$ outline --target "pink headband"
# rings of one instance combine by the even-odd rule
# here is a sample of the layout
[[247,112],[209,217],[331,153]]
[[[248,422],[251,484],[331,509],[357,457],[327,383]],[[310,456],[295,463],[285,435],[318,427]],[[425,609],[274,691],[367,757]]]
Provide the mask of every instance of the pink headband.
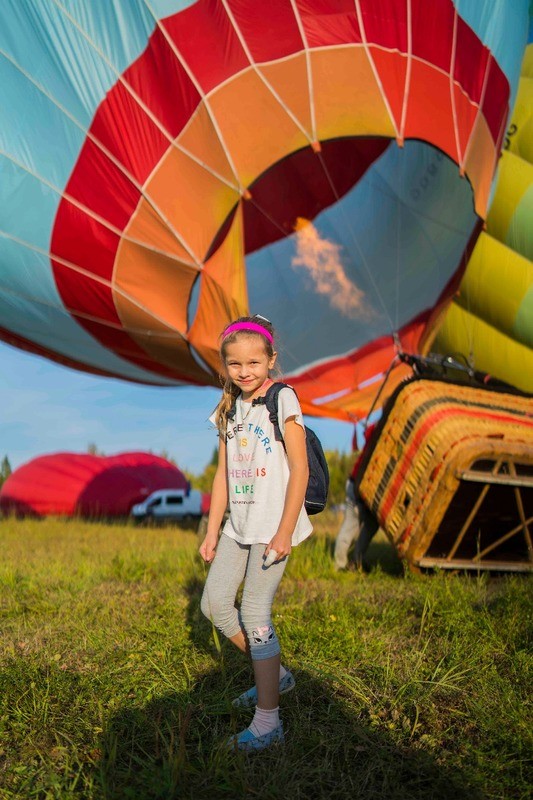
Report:
[[269,342],[273,344],[273,338],[270,332],[265,328],[263,326],[253,322],[235,322],[237,323],[230,324],[224,331],[222,335],[224,338],[232,332],[241,331],[246,331],[246,330],[259,333],[266,337]]

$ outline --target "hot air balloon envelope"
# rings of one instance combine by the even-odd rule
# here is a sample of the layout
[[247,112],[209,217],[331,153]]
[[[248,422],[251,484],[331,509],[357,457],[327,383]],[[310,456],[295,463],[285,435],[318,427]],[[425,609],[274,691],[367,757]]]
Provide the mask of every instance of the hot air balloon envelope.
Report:
[[[167,385],[217,383],[218,335],[229,319],[252,310],[272,319],[280,335],[282,366],[308,412],[348,419],[365,413],[397,351],[422,350],[432,333],[435,318],[453,293],[484,218],[526,38],[528,0],[493,2],[438,0],[274,0],[267,4],[249,0],[91,0],[5,0],[0,31],[1,140],[0,303],[1,336],[9,342],[79,368],[134,381]],[[395,367],[389,388],[405,373],[405,367]]]

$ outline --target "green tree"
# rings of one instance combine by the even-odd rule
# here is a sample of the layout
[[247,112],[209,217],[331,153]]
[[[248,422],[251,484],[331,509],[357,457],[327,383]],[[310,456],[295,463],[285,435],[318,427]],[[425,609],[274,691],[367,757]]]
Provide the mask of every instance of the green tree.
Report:
[[170,456],[169,452],[165,449],[163,449],[158,455],[162,458],[168,461],[173,465],[177,467],[177,463],[174,458]]
[[89,443],[87,449],[88,454],[93,455],[99,456],[103,456],[106,454],[102,451],[101,451],[95,443]]
[[211,492],[214,477],[218,462],[218,447],[215,447],[210,461],[206,466],[200,475],[191,475],[187,474],[187,477],[190,481],[192,487],[206,493]]
[[5,455],[0,465],[0,486],[2,486],[5,481],[12,473],[12,469],[7,455]]

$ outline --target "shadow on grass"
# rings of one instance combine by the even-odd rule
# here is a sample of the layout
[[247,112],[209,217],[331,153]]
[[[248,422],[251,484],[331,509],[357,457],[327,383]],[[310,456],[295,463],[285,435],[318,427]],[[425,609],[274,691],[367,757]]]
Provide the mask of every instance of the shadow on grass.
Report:
[[268,798],[351,798],[402,800],[478,800],[482,797],[460,772],[443,768],[427,752],[398,746],[391,736],[372,729],[323,683],[307,672],[295,670],[297,689],[282,699],[281,708],[286,734],[286,743],[252,756],[226,750],[224,743],[229,735],[248,725],[250,713],[239,714],[231,709],[228,687],[239,693],[245,686],[230,686],[234,681],[220,671],[207,673],[185,693],[169,693],[144,704],[123,708],[111,718],[103,735],[100,775],[103,796],[111,800],[165,798],[188,798],[192,800],[253,797]]
[[365,555],[364,561],[367,568],[370,571],[379,567],[385,574],[403,576],[405,571],[405,567],[395,548],[384,532],[378,531],[371,541]]
[[[379,568],[383,573],[395,576],[403,576],[405,573],[405,565],[398,555],[397,550],[388,538],[384,531],[379,530],[370,542],[364,556],[363,567],[363,572],[370,572]],[[336,536],[327,535],[325,539],[327,552],[333,564]],[[348,554],[349,561],[353,564],[354,548],[354,544]]]
[[194,577],[185,588],[189,599],[187,617],[192,649],[214,653],[219,661],[218,667],[191,681],[186,691],[166,693],[141,704],[135,702],[117,711],[108,722],[103,734],[98,778],[105,800],[160,800],[174,798],[221,800],[225,798],[311,799],[422,800],[482,800],[482,796],[461,771],[443,767],[425,750],[399,744],[391,733],[373,728],[366,709],[350,707],[351,697],[340,694],[329,681],[290,664],[297,683],[296,690],[281,698],[280,705],[287,743],[253,755],[226,750],[227,737],[248,726],[252,712],[236,712],[230,701],[250,685],[251,665],[227,642],[217,656],[210,626],[201,616],[198,606],[204,582]]

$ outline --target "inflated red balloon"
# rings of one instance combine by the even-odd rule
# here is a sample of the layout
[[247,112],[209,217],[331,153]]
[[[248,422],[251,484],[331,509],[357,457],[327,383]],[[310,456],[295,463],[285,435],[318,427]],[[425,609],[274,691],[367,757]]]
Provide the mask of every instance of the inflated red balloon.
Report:
[[16,469],[4,483],[0,492],[0,510],[7,514],[38,516],[57,515],[91,517],[126,516],[133,504],[142,501],[153,491],[166,488],[187,489],[189,485],[186,477],[178,468],[164,458],[141,452],[124,453],[113,456],[101,456],[64,452],[38,457]]

